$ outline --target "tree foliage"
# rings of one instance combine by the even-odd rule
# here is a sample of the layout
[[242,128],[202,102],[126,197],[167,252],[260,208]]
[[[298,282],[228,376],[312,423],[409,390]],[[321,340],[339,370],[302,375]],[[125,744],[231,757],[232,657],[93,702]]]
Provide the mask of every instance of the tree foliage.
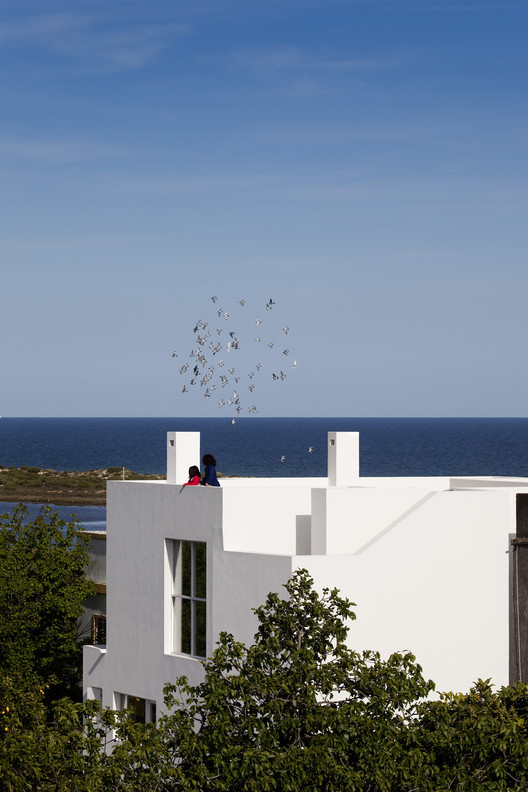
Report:
[[105,729],[98,715],[96,703],[88,702],[83,705],[65,697],[47,706],[44,702],[44,689],[30,690],[12,686],[8,680],[2,687],[0,703],[0,788],[5,792],[102,792],[109,788],[104,786],[104,757],[101,752]]
[[255,611],[260,622],[253,646],[247,648],[228,634],[222,634],[217,648],[205,667],[205,682],[191,689],[180,679],[181,694],[178,698],[176,689],[168,689],[168,703],[179,708],[163,722],[169,740],[177,746],[184,737],[177,761],[185,782],[203,790],[227,790],[237,787],[249,790],[354,789],[368,766],[380,789],[393,776],[399,762],[398,739],[416,713],[417,702],[431,691],[433,684],[425,680],[412,654],[394,654],[384,661],[375,651],[357,652],[347,647],[348,622],[354,618],[352,604],[334,589],[318,595],[308,574],[301,570],[286,585],[287,599],[270,593],[265,604]]
[[528,686],[520,684],[513,687],[504,687],[494,694],[489,680],[478,680],[467,694],[443,694],[439,701],[425,701],[419,709],[419,718],[413,726],[412,732],[420,751],[420,775],[423,789],[455,789],[467,792],[494,792],[498,790],[527,790],[528,783]]
[[190,687],[185,677],[165,689],[169,713],[145,728],[124,719],[119,724],[120,743],[111,758],[114,788],[126,792],[157,790],[224,792],[228,790],[303,792],[438,792],[442,790],[525,790],[528,782],[528,687],[503,688],[495,694],[488,682],[479,681],[466,696],[449,694],[432,701],[433,682],[426,680],[412,653],[394,654],[384,661],[376,651],[355,652],[346,645],[350,623],[355,618],[349,601],[340,597],[336,589],[318,595],[307,572],[301,570],[286,584],[287,598],[271,593],[263,606],[255,610],[260,623],[253,645],[246,647],[224,632],[212,657],[205,662],[205,679],[200,685]]
[[493,691],[489,681],[478,681],[467,694],[445,694],[432,700],[433,683],[425,678],[411,653],[395,654],[384,660],[374,651],[356,652],[346,644],[353,615],[352,604],[333,589],[318,595],[307,572],[300,570],[286,583],[287,597],[271,594],[256,612],[259,624],[253,645],[248,647],[223,632],[212,656],[204,662],[204,682],[193,687],[184,676],[166,688],[166,713],[154,724],[140,724],[126,713],[102,712],[95,701],[82,706],[62,699],[48,713],[42,702],[42,691],[28,692],[22,697],[4,687],[0,713],[0,776],[8,792],[44,791],[95,792],[111,789],[120,792],[276,792],[414,792],[527,790],[528,778],[528,685]]
[[67,694],[72,698],[79,698],[82,670],[82,651],[78,643],[77,625],[84,600],[93,593],[93,585],[86,579],[84,570],[88,560],[87,548],[79,539],[77,521],[64,522],[50,507],[43,507],[36,519],[30,520],[25,506],[19,504],[11,514],[0,514],[0,682],[10,680],[10,684],[26,690],[44,690],[46,702]]

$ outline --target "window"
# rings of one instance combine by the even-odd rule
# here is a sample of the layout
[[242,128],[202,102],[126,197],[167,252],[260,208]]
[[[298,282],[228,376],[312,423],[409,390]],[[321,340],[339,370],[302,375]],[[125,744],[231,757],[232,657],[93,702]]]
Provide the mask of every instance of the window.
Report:
[[89,699],[98,700],[102,705],[102,692],[103,694],[102,688],[98,687],[92,687],[87,689],[87,698]]
[[92,645],[106,645],[106,614],[97,613],[92,615],[91,631],[92,637]]
[[121,693],[115,693],[115,703],[116,709],[120,710],[125,709],[129,711],[133,720],[138,723],[156,722],[156,702],[139,697],[134,696]]
[[168,540],[167,545],[171,577],[171,651],[198,657],[206,657],[206,543],[180,540]]

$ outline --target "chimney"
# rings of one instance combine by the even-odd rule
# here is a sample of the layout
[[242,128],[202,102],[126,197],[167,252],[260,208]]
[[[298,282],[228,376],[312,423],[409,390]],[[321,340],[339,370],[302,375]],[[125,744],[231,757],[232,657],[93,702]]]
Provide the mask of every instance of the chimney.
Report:
[[328,432],[328,482],[329,486],[350,486],[358,483],[359,473],[359,432]]
[[188,480],[188,471],[190,466],[195,465],[200,466],[200,432],[167,432],[167,483],[174,484],[185,484]]

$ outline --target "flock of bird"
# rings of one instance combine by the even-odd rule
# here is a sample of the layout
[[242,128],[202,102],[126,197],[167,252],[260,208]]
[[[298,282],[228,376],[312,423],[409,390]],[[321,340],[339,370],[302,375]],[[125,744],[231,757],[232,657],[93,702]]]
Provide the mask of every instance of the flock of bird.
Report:
[[[194,387],[199,390],[205,399],[218,399],[218,407],[232,410],[238,417],[245,409],[250,415],[259,413],[253,394],[264,377],[271,377],[271,382],[280,383],[286,379],[288,370],[297,368],[297,361],[291,359],[285,336],[289,334],[288,324],[276,326],[271,317],[276,304],[272,297],[262,306],[263,310],[252,322],[247,313],[245,299],[239,300],[235,313],[224,309],[216,295],[211,297],[211,315],[204,320],[200,319],[194,324],[192,347],[182,363],[180,350],[173,351],[172,356],[180,362],[179,374],[185,378],[181,393],[190,393]],[[248,351],[258,353],[258,357],[244,354]],[[236,424],[236,418],[232,417],[232,424]]]

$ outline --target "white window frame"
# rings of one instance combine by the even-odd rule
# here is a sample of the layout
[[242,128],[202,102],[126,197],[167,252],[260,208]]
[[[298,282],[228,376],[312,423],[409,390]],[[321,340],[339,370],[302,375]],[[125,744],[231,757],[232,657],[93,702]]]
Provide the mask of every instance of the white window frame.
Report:
[[[196,596],[196,562],[198,545],[202,546],[205,553],[205,585],[207,589],[207,543],[188,540],[167,539],[166,544],[166,549],[168,580],[167,600],[169,605],[166,615],[166,651],[172,654],[178,654],[190,657],[203,658],[207,656],[207,597]],[[182,590],[182,569],[183,547],[187,543],[190,547],[190,594],[184,594]],[[190,615],[190,647],[182,647],[182,609],[185,603],[189,603]],[[199,627],[196,612],[199,603],[203,603],[204,617],[203,634],[198,634]],[[203,654],[198,652],[200,644],[205,648]]]

